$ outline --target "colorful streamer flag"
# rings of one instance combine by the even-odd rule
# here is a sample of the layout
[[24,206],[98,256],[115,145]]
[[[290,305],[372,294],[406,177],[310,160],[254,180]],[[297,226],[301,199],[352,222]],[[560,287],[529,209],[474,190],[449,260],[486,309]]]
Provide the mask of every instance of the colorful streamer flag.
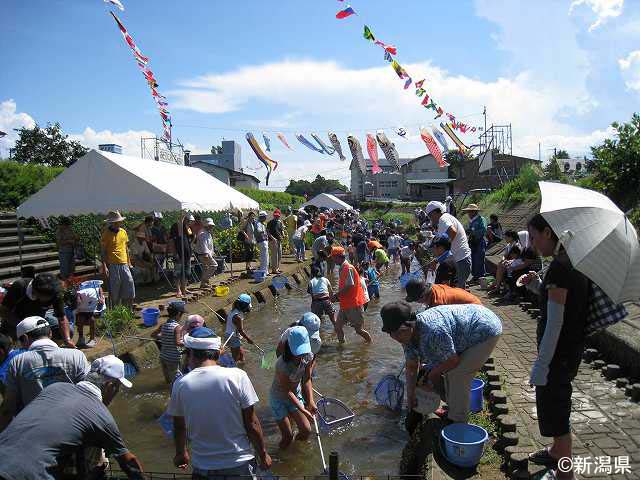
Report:
[[372,172],[374,175],[383,172],[379,165],[379,160],[377,147],[377,143],[375,138],[372,134],[366,133],[367,143],[367,150],[372,166]]
[[364,31],[363,35],[366,40],[375,41],[375,38],[368,26],[365,25],[364,27]]
[[312,138],[316,141],[322,150],[329,155],[333,155],[334,152],[335,154],[335,149],[326,145],[320,137],[315,133],[311,133]]
[[377,141],[385,156],[387,160],[396,170],[400,171],[399,156],[394,144],[390,142],[383,130],[379,130],[376,135]]
[[441,146],[445,154],[449,152],[448,144],[445,137],[441,131],[439,130],[434,126],[433,125],[431,129],[433,133],[433,135]]
[[409,76],[405,83],[404,88],[406,90],[411,86],[412,80]]
[[346,8],[340,11],[336,14],[336,18],[339,19],[343,19],[356,14],[356,13],[353,8],[349,5]]
[[442,129],[451,139],[456,145],[461,153],[465,153],[468,149],[468,148],[459,138],[453,131],[448,124],[440,123],[440,126]]
[[357,138],[350,133],[347,137],[348,144],[352,155],[353,160],[358,166],[363,175],[366,175],[367,171],[366,164],[362,150],[362,148]]
[[386,61],[391,62],[393,61],[393,59],[390,53],[386,51],[385,50],[384,58]]
[[283,133],[277,133],[277,137],[285,146],[287,148],[290,150],[293,150],[288,143]]
[[265,142],[265,148],[267,152],[270,152],[270,140],[266,134],[265,132],[262,133],[264,144]]
[[268,185],[270,174],[278,167],[278,163],[267,156],[262,150],[252,133],[248,132],[246,135],[246,139],[259,160],[263,163],[267,170],[266,180],[265,181],[266,185]]
[[402,66],[395,60],[393,60],[392,63],[392,67],[400,79],[404,79],[407,75],[408,76],[406,72]]
[[421,89],[422,88],[425,81],[425,79],[423,79],[415,83],[415,87],[419,89]]
[[308,148],[314,151],[319,153],[324,154],[324,151],[314,145],[309,141],[301,134],[296,134],[296,137],[300,143],[301,143]]
[[171,114],[167,108],[168,104],[165,97],[157,91],[159,85],[155,78],[153,73],[148,66],[149,58],[143,55],[130,35],[122,23],[114,13],[110,12],[117,24],[125,41],[130,48],[133,54],[137,64],[146,80],[150,88],[151,94],[155,102],[162,120],[163,134],[163,139],[171,144],[172,137],[172,127]]
[[345,161],[347,159],[346,158],[343,154],[342,150],[341,145],[336,134],[332,132],[328,132],[328,137],[334,149],[338,154],[341,161]]
[[427,91],[423,88],[417,88],[415,93],[418,97],[422,97],[426,92]]
[[126,10],[125,9],[122,3],[118,0],[104,0],[104,3],[108,3],[112,4],[122,11]]
[[442,168],[449,166],[449,165],[444,159],[441,152],[432,136],[429,133],[426,128],[421,128],[420,131],[421,137],[426,146],[430,153],[435,159],[439,167]]
[[397,55],[397,49],[396,47],[392,45],[388,45],[380,41],[377,40],[373,43],[375,43],[375,45],[381,46],[385,51],[392,55]]
[[407,134],[406,129],[402,127],[398,127],[396,130],[396,134],[401,137],[404,138],[405,138]]

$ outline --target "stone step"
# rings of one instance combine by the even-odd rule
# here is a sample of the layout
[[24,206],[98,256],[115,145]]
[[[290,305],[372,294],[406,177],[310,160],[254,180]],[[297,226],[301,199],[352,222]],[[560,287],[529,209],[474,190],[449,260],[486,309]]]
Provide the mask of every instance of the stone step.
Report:
[[7,220],[12,220],[17,221],[17,217],[15,213],[16,212],[0,212],[0,219]]
[[17,227],[17,219],[8,219],[0,218],[0,226],[3,227]]
[[[95,266],[89,265],[77,265],[75,269],[75,275],[82,275],[93,274],[96,270]],[[0,279],[0,285],[7,285],[11,283],[16,280],[21,279],[19,274],[10,278],[4,278]],[[51,270],[46,270],[40,271],[36,270],[37,273],[41,273],[46,272],[52,273],[57,276],[60,272],[58,268]]]
[[[0,237],[0,246],[5,245],[11,245],[13,244],[18,245],[18,236],[12,236],[10,237]],[[42,241],[42,236],[24,236],[23,241],[24,244],[38,242]]]
[[[22,258],[22,264],[31,264],[39,261],[54,260],[58,260],[58,253],[55,251],[47,251],[43,252],[26,254],[23,253]],[[0,268],[9,266],[18,265],[20,264],[20,259],[19,255],[15,256],[8,256],[0,257]]]
[[[0,228],[0,237],[17,236],[17,228]],[[24,235],[31,234],[35,231],[31,228],[21,228],[21,233]]]
[[[56,243],[34,243],[33,244],[23,245],[22,250],[23,254],[28,253],[46,251],[56,251]],[[5,256],[19,256],[20,247],[16,244],[17,245],[0,247],[0,259]]]

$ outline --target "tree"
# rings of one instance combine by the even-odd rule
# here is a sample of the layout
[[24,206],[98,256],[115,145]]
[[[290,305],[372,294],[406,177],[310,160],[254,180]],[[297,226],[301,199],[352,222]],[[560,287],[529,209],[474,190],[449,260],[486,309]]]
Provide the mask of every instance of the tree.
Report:
[[19,138],[16,143],[12,159],[18,163],[27,164],[38,164],[56,167],[67,167],[73,164],[79,158],[87,153],[88,149],[82,146],[79,142],[68,140],[68,136],[63,133],[59,123],[47,124],[46,128],[42,129],[37,125],[30,129],[24,127],[19,130]]
[[570,158],[568,152],[564,150],[561,149],[556,152],[554,156],[556,160],[557,159],[568,159]]
[[473,159],[468,152],[461,152],[458,150],[449,150],[445,155],[444,159],[449,165],[449,173],[451,177],[455,178],[462,177],[462,171],[464,167],[464,163]]
[[608,196],[624,211],[638,206],[640,202],[640,160],[640,115],[634,114],[630,122],[622,124],[615,122],[611,125],[616,130],[616,138],[606,139],[602,145],[592,148],[593,160],[589,165],[594,187],[603,192]]
[[306,195],[310,198],[321,193],[325,193],[337,190],[344,192],[347,192],[347,187],[341,184],[339,180],[327,179],[318,174],[312,183],[306,180],[290,180],[290,183],[284,192],[294,195],[298,195],[302,196]]

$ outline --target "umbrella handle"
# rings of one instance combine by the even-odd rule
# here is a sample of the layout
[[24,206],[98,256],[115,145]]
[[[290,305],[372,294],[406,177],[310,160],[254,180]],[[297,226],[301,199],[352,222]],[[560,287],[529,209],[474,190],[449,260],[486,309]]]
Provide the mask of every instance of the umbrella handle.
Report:
[[319,448],[322,461],[323,469],[323,473],[327,471],[327,467],[324,455],[321,439],[318,427],[317,421],[315,416],[315,414],[313,418],[314,422],[314,426]]

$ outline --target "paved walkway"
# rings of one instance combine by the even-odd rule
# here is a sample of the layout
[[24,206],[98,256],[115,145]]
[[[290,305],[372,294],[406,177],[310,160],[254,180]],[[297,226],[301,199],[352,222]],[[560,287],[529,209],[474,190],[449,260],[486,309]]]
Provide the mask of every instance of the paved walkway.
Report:
[[[598,478],[611,477],[615,478],[640,479],[640,404],[631,401],[625,394],[624,388],[617,388],[615,381],[606,380],[600,371],[583,362],[574,383],[573,407],[571,419],[574,436],[574,456],[586,460],[574,459],[582,463],[584,470],[579,477]],[[509,413],[517,418],[520,439],[519,446],[524,451],[530,451],[551,443],[551,439],[539,436],[534,391],[528,384],[530,368],[536,357],[536,319],[518,304],[512,305],[499,304],[476,287],[472,292],[479,296],[487,306],[496,312],[503,319],[503,336],[494,353],[496,367],[504,381],[503,389],[508,397]],[[611,457],[611,474],[607,476],[605,463],[596,474],[596,463],[602,463],[601,457]],[[620,475],[621,467],[616,475],[616,460],[618,456],[618,462],[624,462],[627,457],[630,471]]]

